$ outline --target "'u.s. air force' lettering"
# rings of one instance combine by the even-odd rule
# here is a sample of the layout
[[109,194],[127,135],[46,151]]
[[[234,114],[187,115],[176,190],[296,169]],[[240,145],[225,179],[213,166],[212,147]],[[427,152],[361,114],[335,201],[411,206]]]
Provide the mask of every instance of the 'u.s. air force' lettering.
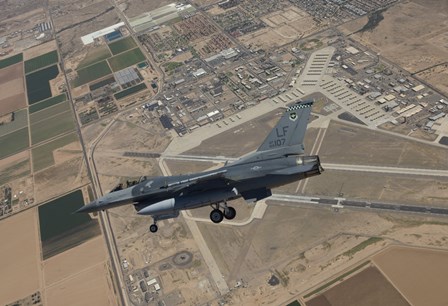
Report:
[[269,143],[269,147],[271,148],[278,147],[285,145],[286,139],[285,137],[288,130],[289,126],[284,126],[281,128],[277,127],[275,128],[276,132],[277,139],[273,140],[272,139]]

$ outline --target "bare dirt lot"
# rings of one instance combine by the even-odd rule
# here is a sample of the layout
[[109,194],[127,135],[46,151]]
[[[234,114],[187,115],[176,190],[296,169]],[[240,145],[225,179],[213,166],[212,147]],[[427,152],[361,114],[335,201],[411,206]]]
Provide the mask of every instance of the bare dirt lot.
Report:
[[2,285],[0,288],[0,304],[3,305],[25,297],[39,290],[40,284],[40,252],[36,211],[35,209],[30,209],[26,211],[2,221],[0,224],[0,231],[4,237],[0,251],[0,256],[3,262],[0,268],[0,282]]
[[68,62],[67,67],[77,67],[77,63],[71,63],[75,57],[76,61],[81,61],[84,56],[79,53],[83,53],[84,47],[80,37],[117,23],[120,21],[112,6],[106,1],[101,1],[96,0],[92,1],[78,1],[74,4],[73,2],[69,1],[53,3],[50,0],[50,6],[55,6],[55,11],[53,12],[54,26],[57,33],[58,39],[61,43],[61,49],[62,57],[67,59]]
[[16,64],[0,70],[0,91],[2,95],[0,99],[0,116],[14,111],[18,109],[26,107],[26,102],[24,90],[23,69],[23,64],[21,63]]
[[109,274],[108,270],[104,262],[100,262],[74,274],[72,276],[61,281],[53,284],[46,289],[45,305],[74,305],[117,305],[113,295],[111,293],[112,288],[108,278]]
[[25,61],[38,56],[49,52],[57,49],[56,40],[52,40],[50,41],[49,41],[34,47],[28,49],[23,52],[24,60]]
[[[88,183],[88,179],[85,166],[84,161],[81,157],[73,158],[65,162],[36,173],[34,178],[35,186],[35,200],[39,203],[61,194],[62,194]],[[51,185],[51,189],[47,187]]]
[[243,279],[261,271],[268,271],[278,264],[291,261],[300,253],[340,233],[345,228],[351,228],[352,233],[360,231],[367,217],[374,218],[376,223],[371,222],[364,228],[366,232],[375,233],[382,227],[382,230],[388,228],[388,222],[382,219],[375,214],[367,214],[352,212],[345,214],[334,214],[329,210],[304,208],[291,206],[281,206],[270,200],[263,221],[257,220],[245,226],[230,226],[202,223],[198,223],[199,227],[224,276],[231,281],[242,277]]
[[373,261],[399,291],[414,305],[448,305],[448,296],[446,293],[446,285],[448,282],[448,252],[443,250],[420,249],[416,248],[393,247],[374,257]]
[[160,171],[158,167],[158,163],[156,159],[140,160],[129,158],[124,158],[108,156],[101,154],[95,155],[96,165],[97,163],[98,173],[104,175],[111,176],[130,177],[151,176],[160,174]]
[[319,153],[322,162],[332,163],[353,164],[378,165],[383,166],[396,166],[414,168],[443,169],[448,169],[448,152],[446,149],[424,144],[418,142],[397,137],[380,132],[338,122],[331,121],[326,133],[322,146]]
[[445,34],[448,28],[448,7],[446,1],[427,1],[415,0],[413,1],[400,2],[383,13],[384,18],[377,27],[370,31],[367,31],[353,35],[351,37],[368,46],[377,52],[411,72],[415,72],[441,62],[445,62],[448,54],[445,44],[440,41],[447,38]]
[[241,37],[240,41],[246,45],[251,45],[254,47],[260,47],[264,49],[270,49],[276,46],[281,46],[291,42],[305,35],[310,35],[318,29],[318,27],[312,16],[301,10],[295,6],[290,6],[284,9],[274,12],[261,18],[269,27]]
[[201,172],[206,170],[212,167],[218,166],[219,165],[211,162],[186,161],[178,160],[165,160],[165,162],[168,167],[173,175]]
[[23,151],[19,153],[11,156],[4,159],[0,160],[0,186],[15,179],[21,178],[27,175],[29,175],[30,171],[30,164],[29,151]]
[[130,18],[135,17],[145,12],[148,12],[156,9],[174,2],[170,0],[148,1],[141,0],[135,1],[124,0],[126,1],[120,1],[119,4],[120,9],[124,12],[127,17]]
[[116,121],[111,128],[108,133],[97,146],[98,152],[105,152],[109,151],[120,152],[162,152],[170,142],[170,137],[162,127],[158,123],[154,124],[149,124],[143,127],[127,121]]
[[353,306],[362,305],[366,306],[387,305],[404,306],[409,304],[401,295],[375,267],[368,267],[368,268],[327,291],[323,294],[305,303],[308,306]]
[[[444,95],[448,96],[448,64],[444,64],[433,68],[431,68],[415,75],[422,79],[431,84],[434,84],[435,87],[441,91]],[[448,40],[446,43],[447,47],[448,45]]]

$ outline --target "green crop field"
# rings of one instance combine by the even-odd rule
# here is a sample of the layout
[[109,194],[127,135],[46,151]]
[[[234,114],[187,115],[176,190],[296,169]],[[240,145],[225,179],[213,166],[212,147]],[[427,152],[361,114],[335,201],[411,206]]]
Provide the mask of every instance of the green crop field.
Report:
[[145,57],[139,48],[135,48],[135,49],[130,50],[113,57],[111,57],[108,61],[111,67],[114,72],[118,71],[141,62],[145,60]]
[[102,87],[106,85],[111,84],[115,82],[115,78],[112,76],[110,77],[105,79],[97,82],[95,83],[90,84],[89,87],[90,91],[92,91]]
[[5,157],[22,151],[29,147],[29,138],[28,127],[26,127],[21,129],[5,135],[0,137],[1,150],[0,151],[0,159]]
[[31,59],[26,61],[25,62],[25,73],[28,73],[39,69],[48,66],[52,64],[56,64],[59,60],[57,50],[55,50]]
[[145,83],[141,83],[137,85],[129,88],[118,93],[114,94],[115,99],[121,99],[127,96],[131,95],[135,93],[143,90],[147,88],[146,84]]
[[57,77],[59,70],[57,64],[52,66],[48,67],[32,73],[26,75],[26,81],[28,101],[30,105],[45,99],[50,98],[52,94],[50,88],[49,81]]
[[63,102],[65,103],[60,103],[42,110],[34,113],[30,114],[30,124],[32,125],[37,123],[43,120],[45,120],[49,119],[58,114],[69,111],[70,110],[70,106],[69,102]]
[[43,100],[39,102],[29,106],[29,110],[30,114],[52,106],[63,102],[67,100],[66,94],[64,93],[57,96]]
[[84,59],[80,62],[77,68],[77,70],[81,69],[96,63],[104,60],[112,56],[111,52],[110,52],[108,47],[105,45],[96,48],[88,52]]
[[74,130],[75,126],[73,118],[71,112],[67,111],[68,112],[61,113],[51,118],[37,122],[38,123],[30,125],[31,133],[31,140],[33,145],[56,136],[69,131]]
[[111,71],[106,61],[102,61],[95,64],[88,66],[88,67],[77,70],[78,76],[78,77],[75,81],[75,87],[85,84],[102,77],[107,75],[111,73]]
[[130,36],[123,39],[113,42],[109,44],[109,47],[113,55],[116,55],[127,50],[135,48],[137,45],[134,40],[131,36]]
[[78,137],[76,133],[71,133],[44,144],[36,147],[32,147],[32,157],[33,167],[34,171],[38,171],[53,165],[54,163],[53,151],[64,146],[76,141],[78,141]]
[[23,54],[21,53],[16,55],[15,55],[2,60],[0,60],[0,69],[4,68],[9,66],[20,62],[23,61]]
[[[28,121],[27,112],[26,108],[18,111],[14,112],[14,120],[6,124],[0,125],[0,136],[3,136],[12,132],[23,128],[28,126]],[[1,149],[1,144],[0,147]]]
[[40,236],[42,243],[43,260],[48,258],[80,244],[89,239],[101,234],[101,232],[96,219],[92,219],[88,214],[74,214],[72,213],[84,205],[84,198],[81,190],[77,190],[53,200],[38,207],[40,231]]

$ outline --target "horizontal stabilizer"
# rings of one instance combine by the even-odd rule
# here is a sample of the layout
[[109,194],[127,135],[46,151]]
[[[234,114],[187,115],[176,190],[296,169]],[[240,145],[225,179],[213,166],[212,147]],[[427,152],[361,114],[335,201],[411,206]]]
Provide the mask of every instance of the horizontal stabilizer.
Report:
[[241,196],[245,199],[245,201],[249,203],[258,201],[262,199],[266,198],[272,195],[272,193],[270,189],[264,188],[259,188],[261,189],[256,189],[247,191],[245,192],[241,192]]

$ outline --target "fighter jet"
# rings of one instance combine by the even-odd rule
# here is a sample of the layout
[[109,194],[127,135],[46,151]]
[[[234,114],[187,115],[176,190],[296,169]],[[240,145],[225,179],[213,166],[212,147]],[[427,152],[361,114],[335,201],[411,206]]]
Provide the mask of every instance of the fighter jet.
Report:
[[127,204],[133,204],[138,215],[147,215],[152,216],[153,222],[148,229],[154,234],[158,229],[156,221],[178,217],[179,211],[206,206],[212,206],[210,217],[212,222],[219,223],[225,218],[230,220],[236,217],[236,210],[232,207],[227,205],[227,202],[241,197],[248,202],[255,202],[266,198],[272,195],[271,189],[289,183],[321,174],[323,170],[318,155],[305,156],[303,141],[313,101],[305,101],[296,103],[288,107],[276,125],[256,151],[245,156],[216,170],[184,175],[149,177],[141,177],[137,184],[128,188],[111,192],[79,209],[77,212],[84,212],[88,213],[107,209]]

